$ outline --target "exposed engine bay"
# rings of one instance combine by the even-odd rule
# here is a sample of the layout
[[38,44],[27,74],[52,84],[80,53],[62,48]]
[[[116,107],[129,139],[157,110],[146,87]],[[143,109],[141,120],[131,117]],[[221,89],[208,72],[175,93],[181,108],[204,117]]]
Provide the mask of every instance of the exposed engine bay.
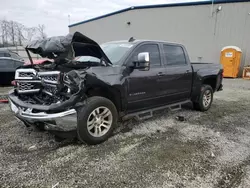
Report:
[[[21,101],[26,104],[44,106],[54,105],[55,106],[66,104],[75,102],[77,97],[78,100],[82,95],[78,94],[82,92],[83,94],[86,71],[84,71],[90,67],[97,66],[107,66],[112,64],[100,47],[96,42],[88,38],[80,33],[76,32],[77,33],[67,35],[66,37],[52,37],[48,39],[40,40],[31,42],[31,44],[27,45],[26,49],[32,65],[26,65],[16,70],[15,79],[16,84],[13,97]],[[34,53],[52,60],[39,65],[34,65],[29,52]],[[100,60],[99,62],[89,60],[85,62],[79,62],[75,57],[83,56],[94,57]]]

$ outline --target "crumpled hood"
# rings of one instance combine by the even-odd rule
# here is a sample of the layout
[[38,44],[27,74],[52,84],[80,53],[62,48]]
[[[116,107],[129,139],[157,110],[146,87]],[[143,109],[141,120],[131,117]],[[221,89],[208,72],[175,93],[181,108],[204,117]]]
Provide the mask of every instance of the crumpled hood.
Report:
[[127,74],[123,71],[126,71],[126,68],[117,66],[118,67],[110,66],[109,67],[105,67],[105,72],[102,67],[90,67],[90,68],[86,70],[87,76],[85,79],[87,80],[85,81],[91,85],[95,83],[97,81],[100,85],[100,81],[110,86],[117,85],[121,84],[123,82],[126,75]]
[[112,64],[108,57],[106,55],[98,44],[98,43],[82,34],[78,32],[73,33],[75,34],[69,34],[65,36],[58,36],[52,37],[45,39],[39,40],[35,40],[29,43],[25,48],[35,54],[39,54],[41,57],[54,59],[59,57],[64,58],[73,59],[74,57],[81,56],[92,56],[100,59],[105,61],[106,65],[108,65]]
[[124,68],[123,68],[119,66],[109,66],[111,67],[106,67],[104,72],[104,68],[102,67],[89,67],[88,69],[84,70],[88,73],[94,74],[98,76],[105,76],[118,75],[122,74],[122,72]]
[[80,86],[83,81],[84,81],[84,85],[93,86],[94,85],[99,85],[110,86],[119,85],[125,77],[124,73],[125,67],[118,67],[108,66],[110,67],[105,67],[105,72],[103,67],[91,67],[85,70],[80,71],[78,70],[72,70],[65,75],[66,79],[65,77],[66,82],[69,81],[67,84],[71,87],[76,87],[76,86],[83,89],[84,87],[85,86]]

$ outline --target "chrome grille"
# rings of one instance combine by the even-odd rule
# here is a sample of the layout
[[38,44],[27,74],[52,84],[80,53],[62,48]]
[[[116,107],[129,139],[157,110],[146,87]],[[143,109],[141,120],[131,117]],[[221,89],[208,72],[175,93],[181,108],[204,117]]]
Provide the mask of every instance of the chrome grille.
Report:
[[17,82],[17,89],[18,93],[29,93],[38,92],[40,91],[39,87],[41,82],[39,81],[35,82]]
[[29,68],[27,69],[17,69],[15,75],[15,80],[22,80],[33,79],[33,77],[38,73],[33,69]]
[[59,80],[60,72],[58,71],[38,72],[34,69],[28,68],[30,69],[17,69],[16,72],[15,77],[17,84],[17,92],[20,93],[33,93],[38,92],[41,90],[46,91],[44,92],[52,96],[53,95],[58,92],[57,91],[57,87],[55,87],[59,84]]
[[58,81],[58,75],[48,75],[44,76],[40,76],[40,78],[46,82],[52,82],[55,83],[53,82],[57,83]]
[[19,75],[19,77],[32,77],[36,75],[32,72],[20,72]]
[[19,83],[18,86],[19,86],[19,90],[21,91],[28,90],[32,90],[34,88],[34,84],[30,83]]
[[39,77],[40,78],[44,81],[48,83],[54,84],[58,84],[59,80],[59,76],[60,72],[58,71],[51,71],[49,72],[40,72],[38,73]]

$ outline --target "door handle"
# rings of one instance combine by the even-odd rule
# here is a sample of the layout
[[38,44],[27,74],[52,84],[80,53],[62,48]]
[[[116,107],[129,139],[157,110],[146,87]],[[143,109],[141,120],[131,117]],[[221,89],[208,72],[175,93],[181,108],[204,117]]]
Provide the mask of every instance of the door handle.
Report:
[[160,72],[156,75],[159,76],[163,76],[166,75],[162,72]]
[[186,70],[185,74],[186,73],[189,73],[190,71],[191,70]]

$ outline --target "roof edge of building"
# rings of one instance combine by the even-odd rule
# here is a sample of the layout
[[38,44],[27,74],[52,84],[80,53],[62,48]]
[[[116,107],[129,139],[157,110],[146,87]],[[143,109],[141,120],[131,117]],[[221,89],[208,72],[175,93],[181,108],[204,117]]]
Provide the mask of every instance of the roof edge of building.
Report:
[[[114,15],[132,10],[139,9],[159,8],[170,7],[188,6],[203,5],[205,5],[212,4],[212,0],[208,0],[210,1],[200,1],[188,2],[174,3],[166,4],[150,5],[134,6],[127,8],[123,9],[110,13],[96,17],[86,20],[69,25],[67,26],[70,27],[76,26],[78,25],[93,21],[107,17]],[[249,0],[214,0],[214,4],[218,4],[235,3],[246,2],[250,2]]]

